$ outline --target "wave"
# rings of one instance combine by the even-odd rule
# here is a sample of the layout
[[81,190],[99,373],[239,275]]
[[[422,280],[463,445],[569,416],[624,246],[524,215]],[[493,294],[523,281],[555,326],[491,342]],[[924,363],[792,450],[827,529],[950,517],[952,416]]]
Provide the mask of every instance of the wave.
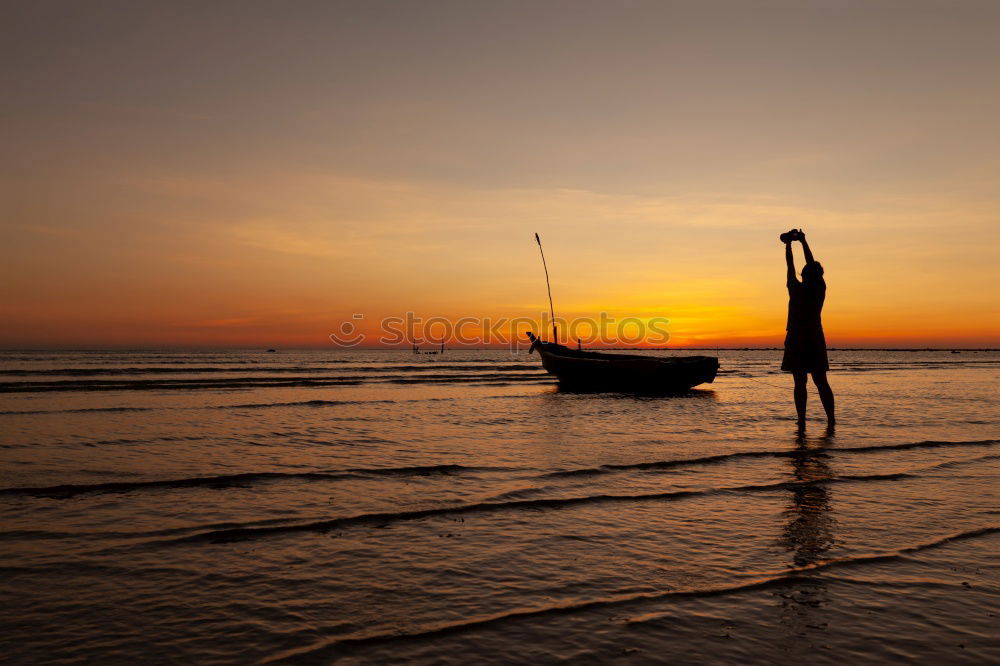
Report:
[[[277,407],[319,407],[349,405],[378,404],[401,404],[419,402],[455,401],[461,398],[441,396],[424,398],[406,399],[340,400],[324,400],[318,399],[303,401],[295,401],[276,403],[248,403],[232,405],[221,405],[206,407],[204,409],[259,409]],[[492,399],[513,397],[517,396],[484,396],[479,399],[491,398]],[[192,409],[202,409],[200,406]]]
[[316,400],[283,402],[279,403],[251,403],[232,405],[221,405],[210,407],[212,409],[251,409],[281,407],[320,407],[346,405],[369,404],[395,404],[397,401],[389,399],[371,400],[328,400],[314,399]]
[[510,468],[490,467],[471,467],[453,464],[430,465],[384,468],[350,468],[342,470],[301,472],[257,472],[176,479],[127,482],[111,482],[92,484],[67,484],[43,487],[16,487],[0,488],[0,496],[30,496],[63,499],[85,494],[102,493],[119,493],[154,489],[203,488],[221,489],[235,487],[245,487],[253,483],[278,480],[303,480],[312,481],[351,478],[369,476],[422,476],[452,474],[462,472],[506,470]]
[[529,373],[482,373],[403,375],[349,375],[341,377],[314,378],[304,377],[244,377],[212,379],[83,380],[6,382],[0,383],[0,393],[46,392],[65,391],[113,391],[168,390],[315,387],[346,386],[367,383],[458,383],[498,381],[537,381],[549,377],[540,371]]
[[[270,403],[245,403],[226,405],[216,405],[201,407],[174,407],[152,408],[148,409],[212,409],[216,410],[239,409],[260,409],[290,407],[325,407],[351,405],[382,404],[401,404],[419,402],[455,401],[460,398],[446,397],[427,397],[411,399],[382,399],[360,400],[329,400],[319,399]],[[504,398],[509,396],[487,396],[479,399],[494,398]],[[26,412],[30,413],[49,413],[47,412]],[[1,415],[9,412],[0,412]]]
[[438,382],[445,383],[459,382],[472,383],[484,383],[489,384],[498,383],[509,384],[513,383],[550,382],[555,381],[552,377],[543,372],[520,374],[508,374],[450,375],[439,375],[412,377],[406,377],[378,379],[387,383],[402,384],[427,383],[434,383]]
[[895,360],[877,361],[862,360],[844,361],[832,363],[841,367],[858,366],[887,366],[891,367],[938,366],[953,367],[955,366],[984,364],[988,365],[1000,363],[997,358],[975,359],[950,360],[931,360],[927,359],[921,360],[905,360],[899,361]]
[[[230,405],[182,406],[132,407],[125,406],[92,408],[77,408],[42,410],[16,410],[0,411],[0,415],[30,415],[72,413],[103,412],[135,412],[165,410],[242,409],[259,409],[275,407],[317,407],[349,405],[422,402],[445,401],[456,401],[462,398],[440,396],[398,400],[386,399],[364,400],[313,400],[272,403],[249,403]],[[515,399],[521,397],[513,395],[488,395],[478,397],[479,400]],[[489,385],[504,385],[502,382]]]
[[[909,553],[937,548],[955,542],[1000,532],[1000,527],[990,526],[945,536],[932,541],[900,549],[892,552],[821,561],[804,567],[797,567],[742,583],[714,587],[619,595],[586,601],[552,605],[537,608],[521,609],[453,622],[440,623],[416,631],[387,633],[357,634],[335,639],[327,639],[311,646],[293,648],[265,659],[262,663],[286,662],[312,662],[345,656],[364,648],[380,645],[432,638],[500,625],[520,619],[572,614],[589,610],[677,599],[717,597],[791,585],[828,585],[830,580],[815,574],[839,567],[860,565],[872,562],[899,560]],[[633,625],[651,621],[655,616],[647,615],[643,618],[628,620]]]
[[[376,404],[395,403],[399,401],[389,399],[377,400],[316,400],[269,403],[250,403],[230,405],[215,405],[191,407],[177,407],[173,406],[155,407],[126,407],[78,408],[47,410],[22,410],[0,411],[0,415],[24,415],[47,414],[100,412],[136,412],[162,410],[249,409],[279,407],[316,407],[365,404],[370,403]],[[440,398],[429,398],[424,400],[435,400]]]
[[[236,367],[216,366],[194,367],[119,367],[35,369],[26,368],[0,369],[0,376],[15,377],[48,376],[100,376],[164,374],[192,374],[243,373],[251,372],[265,374],[298,373],[329,373],[333,369],[328,367],[278,366],[261,365],[260,367]],[[418,372],[448,370],[472,370],[487,369],[493,371],[526,370],[538,368],[537,364],[491,364],[486,368],[481,368],[483,362],[471,363],[437,363],[394,365],[374,365],[370,367],[353,367],[349,371],[367,373],[390,372]]]
[[755,451],[739,452],[694,458],[624,464],[605,464],[597,467],[549,472],[544,477],[565,477],[607,474],[621,471],[655,469],[666,469],[685,466],[715,464],[740,459],[767,458],[793,458],[805,456],[810,457],[840,453],[862,453],[878,451],[905,450],[920,448],[933,448],[953,446],[990,446],[998,444],[1000,440],[988,440],[958,441],[938,441],[932,440],[908,443],[839,448],[835,447],[814,448],[805,450]]
[[920,448],[932,448],[956,446],[991,446],[1000,443],[1000,440],[992,439],[985,440],[956,441],[934,440],[930,440],[892,445],[875,445],[863,447],[852,447],[840,449],[832,448],[827,450],[835,452],[837,451],[858,452],[890,450],[904,450]]
[[919,469],[918,472],[926,472],[963,466],[993,460],[1000,459],[1000,455],[994,454],[989,454],[970,459],[953,460],[940,463]]
[[[264,357],[262,354],[260,359],[240,359],[227,355],[205,354],[192,349],[181,352],[188,357],[193,356],[197,358],[176,358],[176,354],[158,355],[143,354],[140,350],[122,350],[109,353],[77,350],[62,354],[38,356],[27,356],[15,353],[17,362],[54,362],[70,356],[76,357],[69,361],[78,365],[93,365],[106,366],[114,362],[137,364],[145,363],[147,358],[159,365],[203,365],[207,363],[214,363],[228,365],[276,365],[287,360],[280,357]],[[321,362],[325,364],[355,364],[372,363],[371,359],[338,359],[326,357]],[[127,360],[119,360],[127,357]]]
[[894,474],[843,476],[806,481],[789,481],[770,484],[759,484],[698,490],[687,490],[658,493],[617,495],[604,494],[562,498],[544,498],[508,501],[485,502],[447,507],[373,513],[301,523],[268,527],[252,527],[207,531],[162,543],[183,543],[198,542],[225,543],[265,537],[273,535],[306,532],[323,532],[365,525],[385,526],[395,522],[404,522],[439,516],[455,516],[503,511],[554,509],[587,504],[645,501],[668,501],[715,494],[765,492],[816,487],[832,483],[897,480],[914,476],[904,473]]
[[18,410],[0,411],[0,415],[21,415],[44,414],[69,413],[106,412],[130,412],[151,411],[161,409],[161,407],[129,407],[120,406],[116,407],[86,408],[77,408],[50,410]]
[[[474,472],[527,472],[531,467],[467,466],[458,463],[378,468],[351,468],[302,472],[256,472],[176,479],[90,484],[67,484],[39,487],[16,487],[0,488],[0,496],[32,496],[62,499],[90,493],[141,491],[149,489],[207,487],[213,488],[244,487],[253,483],[284,479],[313,480],[330,480],[371,476],[394,476],[467,473]],[[976,440],[972,441],[929,441],[865,447],[816,449],[784,451],[751,451],[683,459],[626,464],[610,464],[597,467],[541,473],[534,478],[551,478],[596,475],[635,470],[661,469],[722,463],[730,460],[767,457],[782,458],[825,456],[831,453],[855,453],[949,446],[990,446],[998,444],[1000,440]],[[545,503],[577,503],[588,500],[661,498],[711,492],[776,489],[789,486],[777,484],[647,495],[603,495],[580,498],[530,500]],[[217,408],[249,408],[279,406],[319,406],[393,401],[327,401],[316,400],[292,403],[235,405]],[[917,473],[895,473],[857,476],[842,475],[817,482],[890,480],[914,477]],[[948,461],[917,470],[923,472],[994,459],[1000,456],[986,455],[970,460]],[[94,444],[123,444],[156,441],[194,441],[202,438],[187,436],[159,438],[155,440],[100,440]],[[511,493],[511,497],[541,490],[537,488],[524,488]],[[504,503],[487,501],[483,506],[499,506]],[[504,494],[491,499],[505,498]],[[445,512],[453,509],[434,509]]]
[[361,380],[343,379],[275,378],[260,378],[243,377],[213,380],[209,379],[169,380],[98,380],[84,381],[72,380],[49,382],[10,382],[0,383],[0,393],[75,391],[111,391],[221,389],[274,387],[331,386],[360,384]]

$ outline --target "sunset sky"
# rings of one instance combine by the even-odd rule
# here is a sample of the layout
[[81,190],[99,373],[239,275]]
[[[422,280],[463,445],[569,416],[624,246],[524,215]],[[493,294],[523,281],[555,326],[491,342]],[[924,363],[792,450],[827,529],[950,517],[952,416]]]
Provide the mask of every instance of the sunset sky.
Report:
[[557,315],[667,317],[677,346],[780,345],[787,299],[780,231],[804,227],[829,284],[824,323],[831,346],[1000,346],[1000,3],[955,1],[703,2],[587,1],[565,2],[98,2],[80,2],[4,2],[2,8],[0,206],[0,346],[332,346],[327,335],[358,312],[369,327],[384,316],[532,317],[548,307],[534,231],[545,241]]

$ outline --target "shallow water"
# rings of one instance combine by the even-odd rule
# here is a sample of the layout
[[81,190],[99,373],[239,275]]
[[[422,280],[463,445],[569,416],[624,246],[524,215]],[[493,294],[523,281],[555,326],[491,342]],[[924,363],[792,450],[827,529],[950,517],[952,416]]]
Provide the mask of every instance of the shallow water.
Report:
[[533,356],[497,351],[418,356],[403,352],[251,352],[6,352],[0,359],[0,478],[3,653],[8,663],[127,661],[222,663],[265,661],[371,663],[407,658],[419,663],[540,663],[560,660],[778,663],[807,659],[820,663],[904,661],[987,663],[1000,659],[996,638],[998,517],[996,481],[1000,464],[999,352],[830,352],[840,425],[827,436],[814,390],[808,433],[796,437],[788,377],[778,372],[779,351],[718,351],[723,371],[714,384],[671,398],[559,392]]

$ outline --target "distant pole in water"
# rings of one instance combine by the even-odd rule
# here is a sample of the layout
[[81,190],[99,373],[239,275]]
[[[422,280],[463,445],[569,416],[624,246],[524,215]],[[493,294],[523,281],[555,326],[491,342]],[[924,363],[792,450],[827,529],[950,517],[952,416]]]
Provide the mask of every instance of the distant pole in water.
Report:
[[443,354],[445,350],[445,343],[444,338],[442,338],[440,348],[440,353]]
[[550,305],[550,314],[552,319],[553,339],[554,344],[558,342],[557,330],[554,313],[549,276],[542,246],[538,232],[535,233],[535,238],[540,250],[543,266],[545,272],[548,294]]

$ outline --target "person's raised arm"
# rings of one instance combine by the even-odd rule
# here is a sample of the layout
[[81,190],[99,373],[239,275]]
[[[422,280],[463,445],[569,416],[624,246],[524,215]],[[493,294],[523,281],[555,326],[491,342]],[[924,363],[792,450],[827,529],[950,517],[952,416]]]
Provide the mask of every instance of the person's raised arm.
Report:
[[813,263],[814,259],[806,239],[804,232],[800,230],[799,233],[799,239],[802,245],[806,262],[807,265]]
[[798,281],[796,277],[793,254],[791,247],[791,241],[785,243],[785,256],[787,268],[787,279],[786,281],[789,286],[793,283],[797,283]]

